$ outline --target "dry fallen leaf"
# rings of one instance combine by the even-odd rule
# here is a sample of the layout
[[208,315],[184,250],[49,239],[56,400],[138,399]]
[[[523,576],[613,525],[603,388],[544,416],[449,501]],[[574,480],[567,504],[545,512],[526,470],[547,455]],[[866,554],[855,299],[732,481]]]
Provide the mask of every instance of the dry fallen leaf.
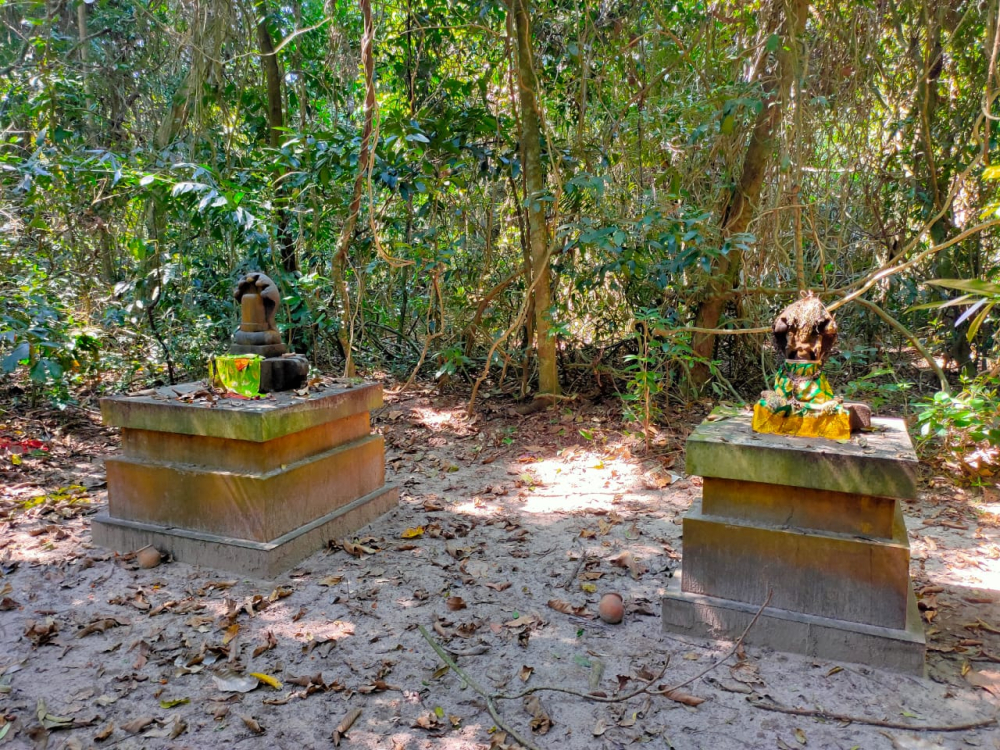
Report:
[[175,739],[187,730],[187,724],[177,717],[171,726],[169,735],[170,739]]
[[543,708],[538,697],[533,695],[525,699],[524,706],[525,710],[533,717],[530,724],[532,731],[536,733],[544,735],[549,731],[552,725],[552,721],[550,717]]
[[687,706],[696,707],[704,703],[706,699],[700,698],[683,692],[678,690],[672,690],[670,691],[665,691],[661,693],[664,697]]
[[590,619],[595,618],[593,614],[587,611],[586,606],[581,606],[575,607],[568,602],[558,599],[552,599],[547,602],[547,606],[555,610],[566,614]]
[[334,745],[339,747],[341,741],[362,713],[362,709],[356,708],[349,712],[345,718],[340,722],[334,731],[331,738]]
[[259,682],[257,678],[253,676],[246,676],[233,673],[224,673],[217,675],[213,675],[213,680],[217,689],[223,692],[229,692],[246,693],[255,689],[259,686]]
[[530,625],[534,623],[539,619],[534,616],[530,615],[521,615],[513,620],[504,623],[504,626],[510,628],[517,628]]
[[730,667],[731,676],[738,681],[750,685],[762,685],[764,684],[761,678],[758,664],[745,659]]
[[339,543],[342,549],[346,552],[356,557],[362,557],[367,554],[368,555],[375,554],[377,550],[359,543],[352,542],[345,539]]
[[249,715],[239,715],[240,718],[249,730],[255,734],[259,735],[264,733],[265,729],[256,719]]
[[467,605],[463,598],[458,596],[452,596],[447,599],[446,603],[449,610],[454,611],[462,610],[467,608]]
[[428,712],[428,713],[421,715],[416,718],[411,726],[414,728],[418,728],[430,731],[434,731],[439,729],[442,727],[442,723],[439,717],[433,712]]
[[453,558],[457,560],[461,560],[470,556],[472,552],[472,548],[463,546],[458,540],[452,540],[446,543],[445,548],[446,552]]
[[372,683],[362,686],[357,689],[358,693],[366,695],[372,693],[376,693],[399,689],[398,687],[391,685],[380,679],[375,679]]
[[519,673],[519,677],[523,682],[527,682],[533,672],[533,667],[523,665]]
[[135,734],[140,732],[154,722],[155,718],[151,716],[142,716],[122,725],[123,730],[131,734]]
[[24,636],[31,641],[34,647],[44,645],[52,642],[58,633],[58,625],[50,616],[43,621],[39,621],[29,620],[26,625]]
[[96,619],[80,630],[76,635],[77,638],[82,638],[95,633],[103,633],[109,629],[131,624],[126,620],[122,620],[112,617]]
[[1000,699],[1000,670],[975,670],[969,672],[965,675],[965,679],[971,684],[981,688],[989,692],[996,697]]
[[223,645],[227,645],[238,635],[240,628],[238,623],[234,623],[226,629],[224,636],[222,640]]
[[636,560],[630,551],[624,551],[608,560],[612,565],[628,569],[631,577],[637,581],[648,569]]
[[265,633],[265,642],[254,649],[252,656],[256,658],[262,654],[276,647],[278,643],[276,638],[271,630],[267,630]]
[[754,692],[753,688],[748,685],[724,678],[715,678],[708,675],[705,679],[708,683],[722,690],[729,692],[750,695]]
[[143,738],[171,739],[175,739],[187,729],[187,724],[183,722],[180,718],[176,718],[171,725],[163,727],[143,733]]

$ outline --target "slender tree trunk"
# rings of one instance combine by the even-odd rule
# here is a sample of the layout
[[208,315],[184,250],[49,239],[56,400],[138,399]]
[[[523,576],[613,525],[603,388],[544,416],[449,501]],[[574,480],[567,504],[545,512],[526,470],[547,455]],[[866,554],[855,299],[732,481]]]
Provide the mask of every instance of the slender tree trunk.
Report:
[[[726,239],[746,231],[752,218],[760,196],[764,178],[776,148],[784,107],[788,100],[793,76],[791,56],[787,50],[779,52],[777,66],[778,80],[776,85],[771,85],[757,116],[744,159],[740,180],[728,196],[721,217],[722,238]],[[713,262],[707,297],[698,308],[695,319],[695,327],[713,329],[718,327],[729,294],[739,276],[742,264],[742,253],[734,249]],[[801,36],[805,26],[809,4],[808,0],[789,0],[786,11],[783,45]],[[692,341],[693,353],[705,361],[713,358],[716,336],[712,333],[694,333]],[[693,367],[691,376],[695,385],[700,386],[707,382],[710,374],[708,365],[700,364]]]
[[[267,97],[267,113],[269,129],[269,145],[274,149],[280,148],[284,121],[284,111],[281,86],[282,74],[278,61],[273,40],[267,25],[266,6],[262,1],[256,8],[261,15],[258,21],[257,30],[261,66],[264,72]],[[285,170],[278,166],[273,174],[277,224],[277,240],[282,266],[287,272],[295,272],[298,268],[295,238],[288,211],[284,185]]]
[[90,107],[91,101],[89,79],[89,50],[87,26],[88,9],[86,4],[83,0],[79,0],[77,8],[77,21],[79,41],[79,57],[81,65],[81,77],[85,111],[84,116],[85,132],[87,143],[94,146],[95,136],[93,119]]
[[529,0],[511,0],[511,10],[514,15],[518,52],[519,94],[521,117],[521,156],[526,182],[529,243],[533,282],[535,282],[534,299],[536,351],[539,369],[539,397],[559,394],[560,390],[557,365],[556,339],[552,332],[551,311],[552,302],[550,265],[548,255],[548,240],[545,204],[539,200],[545,187],[545,177],[541,156],[541,131],[537,98],[537,83],[532,57]]
[[352,353],[352,329],[353,321],[349,291],[346,280],[346,269],[349,249],[359,213],[364,183],[372,156],[371,144],[376,98],[374,80],[374,57],[373,52],[374,28],[370,0],[359,0],[364,22],[361,53],[365,79],[366,95],[364,106],[364,118],[357,172],[347,218],[342,228],[333,265],[333,279],[335,290],[340,300],[340,326],[338,338],[345,357],[345,376],[352,377],[356,374]]

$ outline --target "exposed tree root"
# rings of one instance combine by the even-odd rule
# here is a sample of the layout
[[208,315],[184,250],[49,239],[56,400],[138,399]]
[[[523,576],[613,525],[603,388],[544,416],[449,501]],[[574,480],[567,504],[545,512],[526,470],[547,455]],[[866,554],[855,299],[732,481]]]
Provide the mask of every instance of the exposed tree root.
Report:
[[992,726],[998,723],[997,716],[987,719],[963,724],[943,725],[919,725],[874,719],[819,710],[794,708],[778,704],[771,699],[748,697],[750,704],[757,708],[786,714],[824,719],[831,721],[855,723],[892,729],[915,731],[948,732],[967,731]]

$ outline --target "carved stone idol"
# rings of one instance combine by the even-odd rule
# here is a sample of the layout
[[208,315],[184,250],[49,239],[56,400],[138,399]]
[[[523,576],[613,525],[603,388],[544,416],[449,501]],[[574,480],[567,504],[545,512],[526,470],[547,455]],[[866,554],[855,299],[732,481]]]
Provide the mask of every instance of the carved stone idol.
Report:
[[276,323],[276,314],[280,301],[280,293],[275,283],[263,273],[253,272],[240,279],[234,295],[241,308],[241,323],[233,338],[230,350],[231,354],[256,354],[264,357],[261,366],[260,392],[269,392],[300,389],[307,379],[309,366],[305,357],[288,353],[287,347],[283,344]]
[[843,440],[849,438],[852,431],[870,427],[871,409],[865,404],[844,404],[843,399],[836,396],[822,371],[822,364],[832,351],[837,335],[836,320],[818,298],[809,293],[786,308],[777,316],[772,327],[775,343],[786,359],[775,378],[773,389],[762,392],[761,398],[754,407],[753,430],[757,432],[812,437],[823,437]]

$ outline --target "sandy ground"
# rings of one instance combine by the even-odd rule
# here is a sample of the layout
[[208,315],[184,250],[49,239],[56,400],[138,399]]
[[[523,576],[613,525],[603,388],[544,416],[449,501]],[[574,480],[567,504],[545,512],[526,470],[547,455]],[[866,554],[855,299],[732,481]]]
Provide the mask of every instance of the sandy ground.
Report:
[[[620,698],[667,669],[651,687],[675,685],[711,667],[733,644],[682,640],[662,635],[657,608],[669,574],[681,559],[681,515],[699,492],[698,480],[683,476],[683,438],[698,414],[675,417],[652,458],[622,439],[616,405],[580,405],[523,417],[487,399],[477,419],[468,421],[458,400],[422,392],[389,398],[374,423],[385,434],[391,479],[402,487],[400,507],[359,532],[354,556],[341,548],[316,554],[274,582],[257,581],[168,561],[151,570],[91,545],[89,517],[106,499],[101,461],[116,439],[79,413],[61,426],[8,417],[0,435],[43,439],[49,451],[17,458],[0,452],[0,748],[331,747],[336,726],[356,709],[361,711],[340,747],[396,750],[517,747],[488,714],[484,699],[439,660],[417,626],[453,653],[460,668],[487,691],[513,694],[541,685]],[[928,470],[920,500],[905,509],[913,553],[912,573],[929,631],[928,679],[901,676],[853,664],[824,662],[748,646],[674,697],[646,694],[604,705],[574,694],[539,691],[536,702],[514,699],[497,702],[504,722],[539,748],[567,750],[645,745],[657,748],[1000,748],[1000,726],[952,733],[908,731],[770,712],[754,705],[762,697],[790,707],[822,710],[891,723],[960,724],[994,716],[1000,699],[1000,539],[995,490],[960,490]],[[622,625],[607,625],[593,617],[602,592],[622,593],[628,609]],[[251,672],[273,677],[281,688],[245,678]]]

